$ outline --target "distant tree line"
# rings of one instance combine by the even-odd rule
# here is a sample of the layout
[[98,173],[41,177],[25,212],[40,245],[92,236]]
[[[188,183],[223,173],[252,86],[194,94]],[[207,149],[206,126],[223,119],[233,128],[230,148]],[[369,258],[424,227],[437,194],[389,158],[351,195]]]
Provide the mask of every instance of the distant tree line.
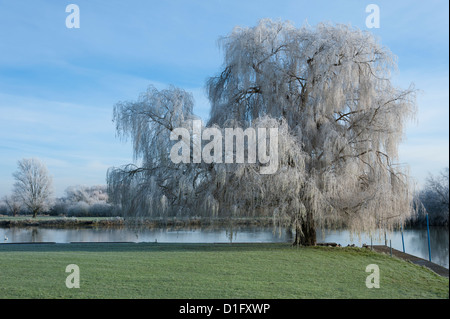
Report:
[[[113,217],[121,214],[116,206],[108,202],[108,189],[106,185],[85,186],[79,185],[67,187],[63,197],[52,199],[51,178],[44,164],[36,159],[24,159],[18,162],[18,169],[13,175],[16,180],[12,194],[4,197],[0,200],[0,215],[27,215],[32,214],[34,218],[38,213],[54,216],[83,217]],[[449,225],[449,168],[447,167],[435,176],[430,174],[423,188],[415,194],[415,201],[417,215],[410,219],[408,224],[414,226],[425,225],[427,213],[431,225]]]
[[18,169],[13,174],[15,181],[11,195],[4,196],[0,202],[0,214],[16,216],[17,215],[27,215],[31,214],[34,218],[39,214],[44,214],[56,216],[73,216],[80,217],[84,216],[101,217],[109,217],[114,215],[113,206],[108,204],[107,185],[87,186],[70,186],[65,191],[64,197],[53,199],[52,178],[45,165],[39,159],[31,158],[29,159],[23,159],[18,161]]
[[[85,186],[79,185],[67,187],[64,197],[57,198],[46,209],[39,213],[54,216],[81,217],[111,217],[117,215],[112,206],[107,202],[108,198],[106,191],[106,185]],[[0,214],[13,216],[22,215],[28,215],[32,213],[26,206],[21,205],[21,204],[13,194],[9,196],[5,196],[0,204]]]

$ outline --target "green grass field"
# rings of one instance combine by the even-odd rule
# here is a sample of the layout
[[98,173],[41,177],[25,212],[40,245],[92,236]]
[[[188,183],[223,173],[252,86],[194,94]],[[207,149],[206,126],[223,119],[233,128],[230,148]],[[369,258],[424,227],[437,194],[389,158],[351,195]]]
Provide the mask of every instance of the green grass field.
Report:
[[[285,299],[304,298],[449,298],[449,281],[422,267],[362,248],[334,248],[320,247],[298,248],[285,244],[211,244],[99,243],[81,244],[0,244],[0,298],[162,298],[166,299],[191,298],[209,299],[224,298],[280,298]],[[365,283],[368,274],[365,270],[368,264],[378,264],[380,271],[380,288],[367,289]],[[69,264],[77,264],[80,270],[80,288],[67,288],[65,282],[69,274],[64,271]]]

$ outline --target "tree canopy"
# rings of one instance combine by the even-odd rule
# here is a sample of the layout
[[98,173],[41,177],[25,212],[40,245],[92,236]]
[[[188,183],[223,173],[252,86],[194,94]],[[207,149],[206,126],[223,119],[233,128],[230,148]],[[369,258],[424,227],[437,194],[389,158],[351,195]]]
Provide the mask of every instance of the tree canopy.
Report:
[[[132,138],[136,163],[108,170],[109,197],[129,215],[162,216],[175,215],[200,216],[273,216],[275,225],[293,228],[296,232],[296,244],[315,245],[315,227],[335,227],[344,226],[354,232],[371,232],[381,228],[388,230],[400,225],[412,215],[412,193],[406,168],[398,165],[398,145],[402,141],[404,124],[415,114],[415,95],[412,87],[405,90],[396,88],[391,82],[391,73],[396,67],[395,56],[371,34],[346,25],[319,24],[315,27],[305,26],[297,28],[290,23],[265,19],[253,28],[236,27],[228,36],[221,38],[220,43],[224,53],[224,62],[221,72],[207,80],[206,86],[211,105],[210,117],[203,129],[214,128],[223,133],[225,128],[277,128],[277,171],[272,174],[260,174],[264,163],[242,163],[206,162],[172,163],[169,154],[174,142],[170,137],[175,128],[182,127],[188,130],[191,136],[198,134],[193,128],[193,96],[175,87],[160,91],[151,87],[134,102],[120,102],[114,106],[114,118],[119,136]],[[190,157],[194,156],[195,143],[190,143]],[[245,153],[249,153],[249,145],[244,143]]]

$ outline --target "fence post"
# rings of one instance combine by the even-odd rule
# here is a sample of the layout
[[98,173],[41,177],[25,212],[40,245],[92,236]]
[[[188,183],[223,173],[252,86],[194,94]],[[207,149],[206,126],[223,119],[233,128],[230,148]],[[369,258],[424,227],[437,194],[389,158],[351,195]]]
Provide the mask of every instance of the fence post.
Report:
[[431,261],[431,254],[430,239],[429,222],[428,212],[426,216],[427,225],[427,229],[428,243],[429,259],[430,263]]
[[390,255],[392,258],[392,246],[391,239],[389,240],[390,246]]
[[404,237],[403,234],[403,226],[402,224],[401,232],[402,240],[403,252],[405,253]]

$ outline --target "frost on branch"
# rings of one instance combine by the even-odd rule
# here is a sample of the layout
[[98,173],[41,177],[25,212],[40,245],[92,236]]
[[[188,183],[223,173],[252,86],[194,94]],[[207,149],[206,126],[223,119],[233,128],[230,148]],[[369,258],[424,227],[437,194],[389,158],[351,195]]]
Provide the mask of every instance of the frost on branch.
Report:
[[119,103],[114,108],[114,118],[119,134],[132,138],[134,154],[139,163],[109,170],[108,181],[111,198],[129,214],[150,216],[171,215],[204,216],[273,216],[275,225],[291,227],[296,231],[296,244],[314,244],[316,227],[347,227],[354,232],[372,232],[378,229],[390,230],[402,224],[413,212],[411,202],[412,193],[406,169],[398,165],[398,146],[402,139],[404,123],[413,117],[415,112],[415,95],[412,87],[402,90],[393,86],[389,75],[396,65],[395,57],[370,34],[346,25],[319,24],[315,27],[305,26],[296,29],[291,23],[263,20],[254,28],[237,27],[221,41],[225,61],[221,72],[207,81],[207,88],[212,108],[207,126],[221,129],[233,127],[249,128],[278,127],[278,170],[273,174],[260,174],[261,163],[173,163],[167,158],[171,148],[170,133],[175,127],[186,127],[192,136],[193,104],[192,96],[177,88],[160,91],[151,88],[135,102]]

